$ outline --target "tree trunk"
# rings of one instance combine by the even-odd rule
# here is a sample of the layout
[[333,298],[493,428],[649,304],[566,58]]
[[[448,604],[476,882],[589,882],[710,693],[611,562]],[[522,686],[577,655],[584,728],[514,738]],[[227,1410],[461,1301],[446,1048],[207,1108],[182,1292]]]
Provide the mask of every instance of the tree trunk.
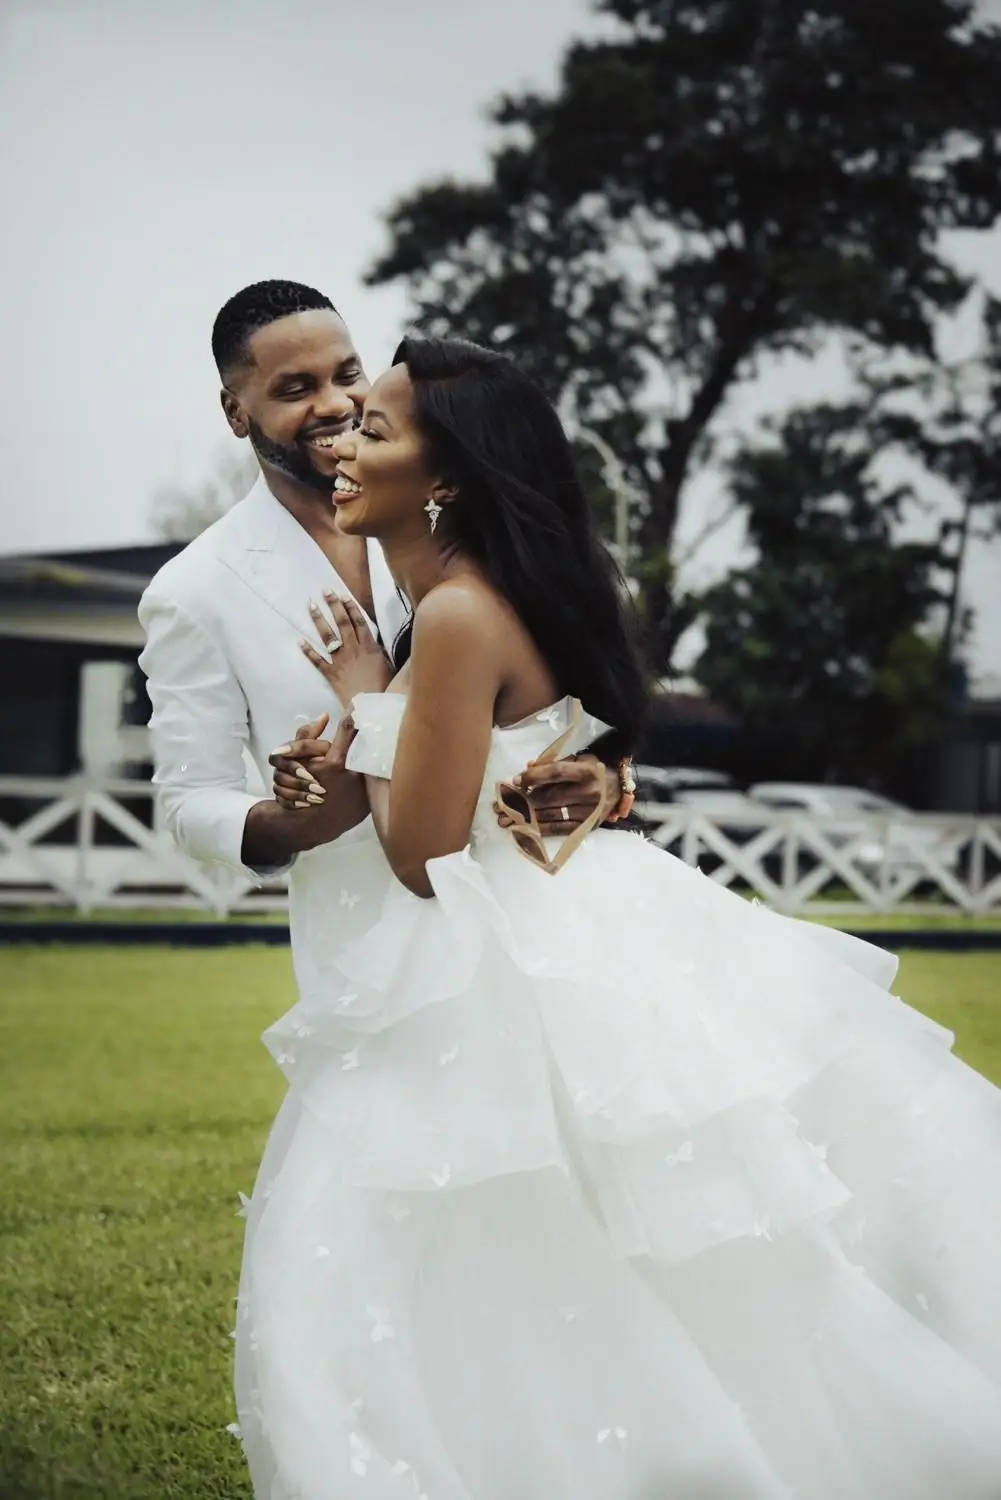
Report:
[[959,541],[947,607],[946,619],[940,645],[941,656],[944,663],[948,664],[952,661],[955,632],[958,620],[963,566],[968,544],[974,509],[977,502],[975,487],[970,485],[964,498],[962,517],[958,527]]
[[721,319],[719,346],[714,360],[685,417],[668,425],[668,441],[661,455],[661,477],[651,486],[648,511],[640,531],[641,548],[648,565],[644,593],[644,609],[650,640],[659,667],[666,670],[678,638],[694,616],[693,609],[676,600],[672,555],[683,490],[698,440],[717,411],[733,381],[740,364],[754,346],[762,326],[775,307],[777,291],[762,292],[748,306],[746,285],[735,289],[732,307]]

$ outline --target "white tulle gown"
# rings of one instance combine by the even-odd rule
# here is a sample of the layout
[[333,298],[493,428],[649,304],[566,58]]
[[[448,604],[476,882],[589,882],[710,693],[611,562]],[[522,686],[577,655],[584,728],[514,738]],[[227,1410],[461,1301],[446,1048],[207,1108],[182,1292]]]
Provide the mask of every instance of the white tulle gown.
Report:
[[[928,1500],[998,1500],[1001,1495],[1001,1093],[951,1055],[949,1034],[886,993],[896,962],[880,950],[833,932],[781,918],[732,894],[634,834],[598,831],[553,879],[519,856],[491,813],[494,781],[512,776],[566,724],[570,702],[496,734],[469,849],[428,867],[438,900],[420,901],[392,878],[375,838],[331,859],[332,887],[301,919],[350,929],[325,968],[301,976],[303,998],[265,1037],[289,1083],[249,1207],[235,1351],[238,1419],[258,1500]],[[358,699],[353,767],[388,776],[405,700],[389,694]]]

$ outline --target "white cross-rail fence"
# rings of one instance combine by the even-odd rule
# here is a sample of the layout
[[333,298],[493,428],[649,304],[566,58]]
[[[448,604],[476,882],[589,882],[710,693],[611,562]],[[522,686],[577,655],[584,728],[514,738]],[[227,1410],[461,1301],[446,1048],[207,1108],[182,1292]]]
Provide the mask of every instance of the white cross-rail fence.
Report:
[[[735,887],[787,914],[832,912],[1001,914],[1001,819],[952,815],[852,815],[851,821],[765,807],[712,817],[690,805],[644,804],[637,809],[646,836],[722,884]],[[287,905],[286,883],[280,878],[256,885],[222,868],[201,865],[180,854],[160,824],[151,785],[140,780],[112,779],[84,774],[63,778],[0,776],[0,905],[8,907],[60,907],[85,912],[137,909],[200,909],[218,916],[282,910]]]

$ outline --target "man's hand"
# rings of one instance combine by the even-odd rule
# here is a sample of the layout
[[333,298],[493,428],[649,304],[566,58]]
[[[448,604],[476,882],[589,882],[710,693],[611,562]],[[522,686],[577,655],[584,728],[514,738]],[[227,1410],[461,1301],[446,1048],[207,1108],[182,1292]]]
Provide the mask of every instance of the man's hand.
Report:
[[[622,794],[618,772],[607,767],[595,756],[585,755],[573,759],[531,764],[512,783],[513,787],[527,797],[535,811],[541,833],[547,837],[570,834],[591,816],[596,806],[601,805],[605,819],[616,808]],[[511,827],[512,821],[499,805],[494,805],[501,828]]]
[[[342,721],[332,742],[320,738],[330,718],[326,713],[313,723],[301,726],[293,741],[273,752],[268,761],[275,769],[276,800],[255,803],[246,818],[241,858],[253,869],[284,866],[294,855],[335,840],[367,817],[369,810],[364,778],[346,771],[344,761],[355,730],[350,721]],[[279,775],[282,794],[278,799]]]
[[325,808],[328,794],[339,787],[339,778],[352,775],[346,769],[347,752],[356,734],[353,721],[349,715],[342,717],[332,741],[320,737],[329,717],[325,715],[313,724],[302,725],[289,745],[281,747],[268,758],[274,770],[273,791],[277,803],[286,810],[320,811]]

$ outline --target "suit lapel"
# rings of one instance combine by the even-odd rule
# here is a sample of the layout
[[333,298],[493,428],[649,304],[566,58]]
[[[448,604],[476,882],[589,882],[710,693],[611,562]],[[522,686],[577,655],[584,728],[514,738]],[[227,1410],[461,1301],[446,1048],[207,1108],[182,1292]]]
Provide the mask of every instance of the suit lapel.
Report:
[[[220,554],[220,560],[295,630],[297,634],[319,647],[320,639],[307,609],[311,599],[321,603],[323,590],[332,590],[344,597],[353,597],[325,554],[277,500],[261,477],[239,507],[239,527],[233,545]],[[368,550],[377,623],[388,648],[406,616],[379,545],[370,541]]]

